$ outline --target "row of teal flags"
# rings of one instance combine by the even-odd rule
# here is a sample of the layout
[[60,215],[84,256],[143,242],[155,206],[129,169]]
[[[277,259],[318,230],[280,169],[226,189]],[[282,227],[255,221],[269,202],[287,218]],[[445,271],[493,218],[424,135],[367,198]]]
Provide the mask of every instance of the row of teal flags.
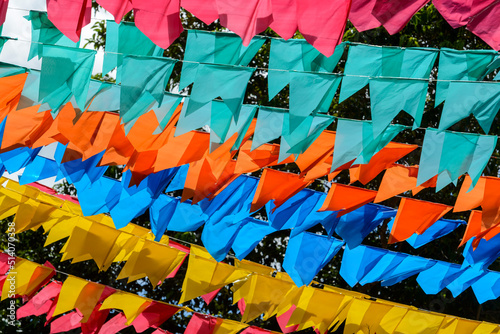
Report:
[[[402,110],[413,117],[413,129],[420,127],[427,97],[430,75],[439,54],[435,105],[445,102],[438,130],[444,130],[472,114],[478,121],[484,132],[488,133],[500,107],[500,84],[496,82],[482,82],[485,76],[500,67],[500,59],[497,52],[485,50],[460,51],[448,49],[384,47],[349,43],[340,44],[330,58],[322,55],[304,40],[296,39],[287,41],[271,38],[270,43],[269,63],[267,70],[269,100],[273,99],[286,85],[290,85],[289,107],[291,131],[295,130],[311,115],[326,114],[340,85],[339,103],[369,85],[371,110],[374,135],[379,135]],[[215,98],[221,98],[233,113],[236,123],[246,91],[246,86],[256,69],[250,65],[252,60],[268,39],[256,36],[246,48],[235,34],[189,30],[182,65],[179,90],[193,84],[188,115],[195,112]],[[120,112],[124,123],[133,123],[141,115],[155,106],[161,107],[163,94],[177,60],[161,57],[163,52],[130,22],[118,24],[108,20],[103,75],[116,68],[116,82],[127,88],[127,93],[120,97]],[[56,29],[42,12],[31,12],[27,17],[32,23],[33,42],[29,57],[43,56],[42,69],[44,79],[39,91],[44,102],[48,102],[54,113],[74,95],[79,108],[84,109],[83,95],[88,91],[88,78],[91,74],[93,54],[78,48]],[[332,74],[348,46],[343,74]],[[62,68],[56,68],[52,64],[60,61]],[[50,96],[50,88],[56,91]]]
[[[85,216],[109,211],[117,227],[126,226],[129,217],[140,215],[149,207],[152,231],[158,240],[166,230],[183,232],[196,230],[203,226],[202,240],[206,249],[217,259],[222,261],[231,248],[240,260],[244,258],[257,244],[265,236],[280,230],[291,229],[290,237],[284,258],[283,267],[298,286],[309,285],[316,275],[343,248],[342,263],[340,269],[341,276],[350,286],[380,282],[384,286],[390,286],[416,275],[417,282],[427,294],[436,294],[446,287],[456,297],[471,286],[480,303],[500,297],[500,293],[496,287],[500,282],[500,273],[486,269],[500,254],[498,236],[490,240],[481,240],[476,250],[472,249],[472,239],[464,248],[462,265],[361,245],[362,240],[385,219],[395,217],[397,210],[374,204],[367,204],[336,219],[336,212],[316,211],[326,194],[304,189],[274,211],[273,202],[267,203],[268,222],[250,216],[250,204],[258,182],[256,178],[244,176],[238,178],[212,200],[205,199],[194,205],[163,193],[181,188],[187,172],[184,166],[171,169],[149,175],[138,186],[128,187],[131,175],[130,171],[125,172],[121,181],[104,177],[105,167],[95,167],[102,154],[84,160],[62,162],[65,146],[59,144],[53,160],[40,155],[41,148],[33,150],[22,148],[0,154],[2,167],[13,173],[15,169],[25,168],[20,181],[24,183],[33,182],[53,174],[64,177],[76,186],[81,207]],[[466,222],[440,219],[422,234],[413,236],[408,242],[414,247],[419,247],[451,232]],[[328,234],[311,233],[306,231],[318,224],[322,224]],[[342,239],[333,237],[333,232]]]
[[[242,104],[240,100],[232,106],[240,110],[231,109],[224,100],[215,100],[203,86],[201,91],[195,92],[189,97],[163,92],[157,88],[163,85],[171,70],[169,59],[155,58],[158,70],[150,78],[147,85],[138,90],[133,87],[89,80],[86,96],[74,86],[66,84],[53,91],[41,89],[44,81],[50,81],[47,76],[49,72],[30,71],[22,96],[20,108],[47,102],[63,105],[64,101],[78,98],[76,103],[83,110],[87,108],[94,111],[120,111],[125,99],[130,106],[122,116],[126,122],[126,129],[130,129],[136,118],[128,118],[141,103],[150,105],[157,117],[159,125],[155,133],[159,133],[168,122],[177,106],[184,100],[175,134],[180,135],[206,126],[210,126],[211,151],[235,134],[239,135],[232,149],[238,149],[252,121],[256,117],[255,129],[251,149],[253,150],[264,144],[280,140],[279,163],[293,155],[299,156],[317,139],[320,134],[336,120],[336,136],[331,171],[350,162],[354,164],[365,164],[402,131],[411,129],[410,127],[398,124],[389,124],[377,135],[376,122],[337,118],[324,114],[308,115],[297,125],[292,123],[292,114],[286,109]],[[417,184],[421,184],[438,174],[437,191],[451,183],[456,184],[461,175],[467,173],[473,178],[473,186],[477,182],[495,149],[498,136],[461,133],[429,128],[426,132],[423,145]],[[125,57],[124,65],[131,61],[137,69],[144,64],[139,56]],[[55,53],[59,47],[53,46],[46,49]],[[135,75],[137,72],[125,73],[124,78]],[[70,97],[73,89],[79,94]],[[84,63],[92,58],[82,57]],[[88,55],[84,49],[83,56]],[[124,90],[128,94],[120,94]],[[45,59],[52,60],[48,55]],[[70,77],[69,83],[74,84]],[[229,101],[233,100],[224,95]],[[45,66],[51,63],[46,61]]]

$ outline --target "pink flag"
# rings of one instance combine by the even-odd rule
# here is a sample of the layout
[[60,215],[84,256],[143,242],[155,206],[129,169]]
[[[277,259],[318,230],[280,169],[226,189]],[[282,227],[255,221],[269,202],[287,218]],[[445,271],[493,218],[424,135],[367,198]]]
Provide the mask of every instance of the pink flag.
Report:
[[0,0],[0,25],[3,25],[4,21],[5,23],[7,8],[8,8],[9,0]]
[[297,1],[297,17],[299,30],[307,41],[323,54],[328,57],[333,54],[336,46],[341,43],[351,5],[351,0],[339,0],[335,1],[327,0],[318,0],[314,1]]
[[287,327],[287,324],[296,308],[296,306],[292,305],[289,310],[284,313],[281,315],[276,317],[277,322],[280,327],[281,331],[286,334],[296,331],[299,326],[300,325],[295,325]]
[[433,4],[440,13],[445,19],[453,28],[457,28],[466,25],[472,18],[494,2],[498,2],[498,0],[433,0]]
[[20,319],[25,317],[34,315],[39,316],[43,314],[48,313],[49,311],[55,303],[55,299],[59,294],[62,286],[60,282],[52,281],[39,292],[24,305],[19,308],[16,313],[17,319]]
[[97,0],[98,4],[104,8],[107,11],[112,14],[114,18],[116,23],[120,23],[120,22],[125,14],[126,14],[132,10],[132,5],[131,0]]
[[140,333],[151,327],[155,328],[158,327],[175,314],[180,308],[175,306],[163,303],[153,301],[132,323],[136,331]]
[[66,36],[73,41],[76,42],[80,39],[81,29],[85,26],[90,23],[91,16],[92,0],[47,0],[47,12],[49,20]]
[[352,0],[351,9],[349,15],[349,19],[359,32],[360,32],[376,28],[381,26],[381,23],[372,14],[373,9],[377,1],[378,0]]
[[403,29],[413,16],[416,13],[426,4],[431,0],[377,0],[373,8],[372,14],[384,27],[391,35],[397,33]]
[[51,324],[50,334],[66,332],[70,331],[77,328],[82,327],[80,322],[84,316],[75,311],[73,311],[58,318],[52,321]]
[[271,0],[273,11],[273,21],[270,26],[273,30],[286,40],[292,38],[295,33],[298,29],[297,18],[297,0]]
[[181,0],[181,6],[201,20],[207,25],[213,22],[218,19],[218,15],[217,8],[215,0]]
[[495,50],[500,50],[500,28],[499,24],[500,10],[500,1],[497,2],[481,12],[477,15],[468,23],[467,28],[469,30],[483,40]]
[[99,331],[99,333],[104,334],[113,334],[117,333],[121,330],[130,326],[126,324],[127,320],[124,314],[123,313],[119,313],[111,319],[104,324]]
[[244,1],[224,0],[217,0],[217,7],[221,24],[237,34],[243,39],[243,43],[246,47],[255,35],[267,29],[273,20],[271,0],[248,0]]
[[183,29],[180,18],[180,0],[164,0],[160,1],[156,0],[132,0],[132,4],[134,9],[134,14],[136,27],[152,40],[155,44],[165,49],[169,47],[179,36]]

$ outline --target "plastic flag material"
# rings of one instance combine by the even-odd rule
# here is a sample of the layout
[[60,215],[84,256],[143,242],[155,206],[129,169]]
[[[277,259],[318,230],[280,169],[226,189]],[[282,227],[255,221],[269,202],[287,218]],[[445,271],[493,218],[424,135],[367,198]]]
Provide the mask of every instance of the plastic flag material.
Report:
[[407,239],[415,233],[422,234],[432,225],[453,208],[446,205],[417,200],[410,198],[402,198],[399,207],[398,212],[395,218],[390,234],[389,243],[399,242]]
[[364,164],[369,163],[371,158],[384,147],[400,132],[407,127],[400,125],[390,125],[380,134],[375,136],[374,126],[372,122],[343,119],[339,119],[337,125],[337,130],[335,140],[335,145],[333,153],[333,159],[331,168],[331,172],[344,165],[349,163],[354,164]]
[[496,115],[500,109],[500,83],[494,83],[462,82],[456,82],[451,82],[448,88],[447,97],[443,109],[439,125],[439,130],[447,129],[459,121],[466,118],[472,113],[485,133],[489,132]]
[[[460,51],[446,48],[442,48],[440,51],[438,70],[438,81],[436,87],[435,107],[447,99],[449,87],[453,84],[450,80],[478,81],[481,80],[486,73],[488,66],[497,54],[497,52],[490,50],[462,50]],[[459,98],[463,103],[463,96]]]
[[298,39],[291,39],[287,41],[276,39],[271,39],[271,43],[269,59],[268,84],[268,90],[269,100],[272,100],[291,80],[292,71],[305,72],[317,72],[332,73],[344,52],[346,45],[342,43],[335,48],[335,53],[328,58],[323,55],[304,40]]
[[305,232],[290,238],[285,255],[283,267],[293,280],[297,286],[309,285],[321,268],[327,265],[344,244],[343,241],[330,237]]
[[413,48],[383,47],[357,44],[349,45],[348,55],[344,73],[346,75],[343,79],[339,101],[341,102],[345,100],[368,84],[371,78],[376,77],[411,78],[414,79],[427,79],[435,61],[438,53],[438,49],[422,48]]
[[[134,23],[126,22],[122,22],[119,24],[109,20],[106,23],[106,39],[105,50],[102,73],[105,75],[115,68],[117,68],[116,77],[116,82],[121,83],[121,68],[124,56],[129,55],[140,56],[161,57],[163,53],[163,50],[157,46],[136,27]],[[153,69],[149,69],[142,74],[150,75],[147,71],[153,71]]]
[[155,58],[131,56],[127,56],[123,58],[122,88],[120,96],[120,115],[124,123],[135,121],[141,115],[146,112],[155,101],[161,106],[164,96],[164,92],[176,61],[171,59],[163,58]]
[[219,64],[247,66],[265,42],[265,38],[257,37],[253,38],[248,46],[243,46],[240,38],[233,34],[227,33],[189,30],[186,44],[186,48],[182,65],[181,77],[179,86],[181,90],[195,81],[196,71],[200,63]]
[[78,47],[78,43],[73,42],[61,33],[52,23],[48,18],[46,12],[30,11],[28,15],[24,17],[31,22],[31,39],[32,41],[28,58],[30,60],[35,57],[41,58],[43,53],[43,45],[49,44],[50,45],[57,45],[71,47]]
[[89,88],[90,78],[92,72],[96,51],[92,50],[70,48],[59,46],[44,45],[42,55],[43,57],[41,70],[39,94],[39,99],[49,104],[52,109],[52,114],[56,115],[62,106],[70,101],[71,97],[74,96],[78,106],[82,111],[85,109],[87,93]]
[[440,132],[432,128],[428,128],[425,135],[417,180],[417,185],[420,185],[437,175],[437,184],[436,191],[438,191],[451,182],[456,183],[462,174],[468,173],[472,180],[471,188],[477,183],[486,165],[489,160],[497,142],[497,137],[444,131]]
[[391,123],[392,120],[398,115],[400,111],[404,111],[413,117],[414,120],[412,129],[416,129],[420,126],[424,110],[427,93],[428,80],[405,79],[373,78],[369,80],[370,94],[370,101],[374,135],[376,137],[380,135]]

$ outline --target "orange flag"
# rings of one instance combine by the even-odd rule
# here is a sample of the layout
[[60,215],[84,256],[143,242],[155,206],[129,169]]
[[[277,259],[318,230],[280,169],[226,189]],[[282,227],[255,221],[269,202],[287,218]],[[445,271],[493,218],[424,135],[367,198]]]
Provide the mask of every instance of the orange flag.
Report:
[[[326,161],[329,157],[333,157],[333,152],[335,140],[335,132],[326,130],[325,129],[318,137],[305,151],[304,153],[300,154],[296,161],[297,165],[301,171],[301,174],[304,174],[308,172],[316,166]],[[330,174],[331,164],[331,159],[330,161],[328,171],[325,175]]]
[[418,187],[416,186],[417,182],[418,166],[412,166],[394,165],[386,170],[378,191],[377,195],[374,201],[376,203],[381,202],[385,200],[410,190],[412,190],[412,194],[415,195],[426,187],[435,187],[437,176],[427,181]]
[[296,174],[284,172],[266,168],[263,172],[258,184],[251,206],[251,212],[257,211],[269,201],[274,199],[275,209],[286,201],[312,182],[305,181]]
[[399,207],[398,211],[393,224],[389,239],[389,243],[393,243],[403,241],[405,240],[415,233],[422,234],[428,228],[453,208],[451,206],[408,198],[402,198]]
[[356,209],[374,200],[376,196],[377,192],[373,190],[366,189],[340,184],[336,183],[332,183],[332,185],[325,200],[322,207],[317,211],[324,211],[328,210],[333,211],[341,211],[336,216],[339,217]]
[[247,141],[240,148],[236,162],[235,172],[240,174],[253,172],[265,167],[275,166],[282,164],[291,163],[295,160],[293,155],[289,157],[280,163],[278,163],[280,145],[276,144],[264,144],[252,151],[251,150],[252,141]]
[[481,231],[483,231],[497,225],[500,221],[500,178],[490,177],[481,177],[474,188],[470,191],[468,191],[471,184],[471,178],[467,175],[466,175],[455,204],[454,212],[467,211],[481,206],[482,210],[482,214]]
[[28,73],[25,73],[16,75],[0,78],[0,122],[8,115],[13,111],[17,109],[21,96]]
[[465,177],[459,193],[454,207],[453,212],[459,212],[471,210],[481,206],[485,190],[486,183],[486,179],[484,177],[480,177],[474,188],[470,191],[468,191],[472,183],[472,181],[469,175],[465,175]]
[[2,139],[1,148],[3,152],[26,146],[29,144],[29,136],[42,122],[46,113],[38,113],[39,105],[18,110],[15,112],[10,114],[6,121],[4,134]]
[[480,234],[482,229],[482,213],[481,211],[473,210],[470,215],[466,229],[466,230],[459,246],[457,247],[460,247],[466,243],[472,238]]
[[350,184],[359,181],[363,184],[366,184],[375,178],[380,173],[384,170],[390,167],[397,161],[416,149],[419,145],[411,145],[407,144],[390,142],[390,143],[372,157],[369,163],[355,166],[350,168]]

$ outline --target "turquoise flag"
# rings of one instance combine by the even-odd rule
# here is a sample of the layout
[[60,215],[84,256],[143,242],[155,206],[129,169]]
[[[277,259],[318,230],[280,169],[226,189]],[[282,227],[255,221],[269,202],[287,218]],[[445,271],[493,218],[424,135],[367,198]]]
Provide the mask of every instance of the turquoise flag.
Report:
[[283,130],[284,117],[288,110],[277,108],[260,106],[258,112],[256,126],[253,138],[251,149],[252,151],[264,144],[268,143],[281,137]]
[[217,147],[225,142],[235,134],[239,134],[236,141],[232,148],[233,150],[239,148],[255,114],[257,106],[247,105],[243,105],[241,109],[239,119],[235,120],[232,113],[224,103],[220,101],[213,101],[210,116],[210,153],[217,148]]
[[413,130],[420,126],[424,110],[428,85],[428,80],[418,79],[386,78],[373,78],[369,80],[371,112],[373,123],[374,136],[378,136],[392,121],[402,110],[414,117]]
[[136,27],[134,23],[128,22],[122,22],[119,24],[110,20],[106,20],[106,39],[105,50],[106,52],[104,56],[102,74],[105,75],[115,68],[117,68],[116,82],[121,83],[121,72],[120,67],[122,66],[124,56],[129,55],[142,56],[161,57],[163,54],[163,49],[157,46],[145,35]]
[[231,111],[236,122],[238,122],[239,113],[242,105],[246,90],[247,84],[255,69],[246,67],[208,64],[200,64],[196,73],[195,80],[190,97],[190,102],[186,112],[187,116],[203,106],[210,103],[213,99],[220,97]]
[[435,105],[436,106],[443,102],[447,97],[448,89],[450,85],[450,82],[445,80],[477,81],[480,80],[488,73],[488,67],[498,53],[493,50],[455,50],[446,48],[442,48],[440,52],[436,90]]
[[179,136],[194,130],[202,128],[205,126],[210,124],[211,111],[212,107],[212,103],[208,103],[200,107],[194,112],[188,114],[187,111],[191,102],[191,98],[185,98],[183,106],[177,123],[175,132],[175,136]]
[[408,127],[401,125],[389,125],[379,136],[374,136],[373,125],[371,121],[364,121],[344,119],[338,119],[332,165],[331,170],[332,172],[341,166],[352,161],[352,164],[367,164],[373,156],[390,142],[396,135]]
[[221,101],[212,101],[204,105],[191,114],[187,114],[187,110],[191,102],[190,98],[186,98],[176,127],[175,137],[188,132],[202,128],[206,126],[210,126],[210,151],[212,151],[225,142],[236,133],[238,133],[237,140],[231,149],[237,149],[240,145],[252,121],[256,111],[257,106],[247,105],[243,105],[240,112],[240,116],[237,121],[234,119],[232,111]]
[[126,56],[123,58],[121,91],[120,98],[120,116],[124,124],[135,120],[145,112],[150,111],[156,101],[159,107],[162,103],[166,87],[174,66],[177,60],[166,58],[160,58],[136,56]]
[[440,190],[450,183],[456,184],[463,173],[468,173],[472,180],[471,189],[475,186],[488,162],[495,148],[497,141],[497,136],[480,135],[476,134],[452,132],[446,131],[440,132],[436,129],[428,128],[425,134],[417,179],[417,187],[438,174],[436,192]]
[[492,82],[474,82],[466,81],[462,82],[456,81],[450,83],[446,99],[440,121],[439,126],[440,131],[445,130],[457,122],[467,117],[471,114],[475,116],[479,124],[486,133],[488,133],[494,119],[500,108],[500,83]]
[[392,77],[422,79],[427,79],[429,76],[436,59],[438,50],[430,48],[415,48],[383,47],[359,44],[350,44],[344,72],[344,77],[341,88],[339,101],[341,102],[353,95],[368,84],[370,77]]
[[30,11],[28,15],[23,17],[31,22],[31,27],[32,41],[28,58],[28,61],[37,56],[39,59],[42,55],[43,47],[44,44],[72,47],[78,48],[79,42],[75,43],[61,33],[52,23],[48,18],[46,12]]
[[332,74],[297,72],[290,72],[290,92],[289,103],[290,125],[291,131],[295,130],[306,118],[312,114],[321,113],[327,113],[341,80],[340,76]]
[[166,126],[170,120],[174,112],[180,103],[181,103],[184,96],[165,92],[162,101],[161,106],[158,102],[152,108],[154,112],[159,123],[158,127],[153,134],[157,134],[161,133]]
[[303,122],[298,127],[292,128],[290,123],[290,113],[286,113],[284,114],[282,135],[280,143],[280,149],[278,162],[281,162],[293,154],[298,155],[304,152],[317,138],[321,133],[324,130],[333,122],[334,116],[324,115],[307,116]]
[[96,51],[92,50],[72,48],[58,46],[44,45],[42,52],[43,57],[42,61],[39,91],[39,99],[49,104],[52,109],[52,114],[55,116],[63,105],[67,103],[74,96],[77,106],[84,111]]
[[244,47],[240,37],[232,33],[212,32],[193,30],[189,30],[186,44],[186,48],[182,65],[181,77],[179,87],[183,89],[195,81],[196,73],[199,63],[230,65],[247,66],[265,42],[266,37],[256,36],[253,38],[248,46]]
[[329,57],[324,56],[304,39],[291,39],[286,41],[281,39],[271,39],[271,43],[269,60],[268,83],[268,89],[269,101],[273,99],[285,86],[291,82],[291,77],[292,71],[307,72],[318,72],[331,73],[344,53],[346,43],[342,43],[336,47],[333,55]]

